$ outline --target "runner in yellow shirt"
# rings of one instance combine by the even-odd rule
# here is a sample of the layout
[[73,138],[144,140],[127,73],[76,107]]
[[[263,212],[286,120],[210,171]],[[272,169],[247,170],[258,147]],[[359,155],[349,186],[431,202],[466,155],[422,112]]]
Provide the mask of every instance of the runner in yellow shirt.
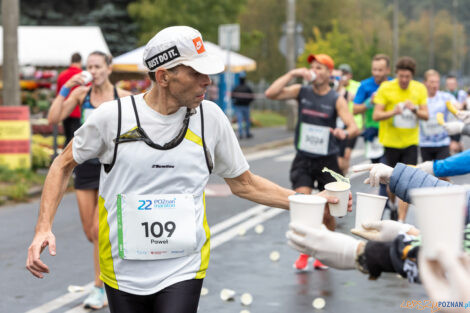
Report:
[[[427,91],[425,86],[421,83],[413,80],[416,68],[416,62],[410,57],[401,57],[396,64],[396,79],[381,84],[374,99],[375,105],[373,119],[380,122],[379,133],[379,140],[386,150],[384,154],[387,165],[394,167],[398,162],[416,165],[418,158],[419,128],[418,119],[427,120],[429,116],[427,106]],[[404,221],[409,205],[400,201],[398,209],[398,221]],[[391,203],[394,203],[394,195],[390,195]]]

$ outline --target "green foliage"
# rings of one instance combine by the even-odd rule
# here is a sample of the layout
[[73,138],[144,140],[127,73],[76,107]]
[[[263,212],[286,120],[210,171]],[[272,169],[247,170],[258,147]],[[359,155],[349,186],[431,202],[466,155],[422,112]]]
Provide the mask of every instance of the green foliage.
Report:
[[44,175],[38,174],[33,171],[24,169],[11,170],[6,167],[0,166],[0,205],[4,198],[16,201],[22,201],[27,199],[29,188],[34,185],[39,185],[43,184],[45,177]]
[[144,44],[160,30],[168,26],[181,25],[185,25],[193,27],[199,30],[206,40],[217,43],[218,31],[218,24],[236,23],[239,14],[246,1],[218,0],[138,0],[129,4],[128,9],[129,14],[140,27],[139,43]]
[[266,110],[262,111],[251,110],[251,118],[253,121],[253,125],[256,127],[268,127],[281,126],[286,125],[286,117],[276,112]]

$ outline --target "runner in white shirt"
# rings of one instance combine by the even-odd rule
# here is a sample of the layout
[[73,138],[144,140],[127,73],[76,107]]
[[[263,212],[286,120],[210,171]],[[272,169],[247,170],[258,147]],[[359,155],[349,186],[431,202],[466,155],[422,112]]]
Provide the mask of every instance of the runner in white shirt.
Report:
[[[167,313],[196,312],[203,280],[209,263],[210,247],[210,233],[206,217],[204,189],[212,171],[223,177],[235,195],[272,207],[288,208],[288,196],[294,193],[250,172],[235,135],[227,118],[215,103],[203,100],[206,89],[210,83],[209,75],[223,71],[224,66],[221,60],[205,51],[201,35],[197,30],[186,26],[165,28],[149,41],[144,52],[144,62],[155,85],[148,93],[101,104],[75,135],[74,140],[53,163],[45,183],[35,236],[28,252],[27,267],[35,277],[41,277],[50,270],[40,259],[40,253],[48,244],[50,254],[56,255],[55,238],[51,229],[56,210],[65,190],[67,180],[76,165],[88,159],[98,157],[102,164],[99,195],[99,232],[101,277],[104,282],[111,312],[163,312]],[[328,197],[329,202],[338,200]]]

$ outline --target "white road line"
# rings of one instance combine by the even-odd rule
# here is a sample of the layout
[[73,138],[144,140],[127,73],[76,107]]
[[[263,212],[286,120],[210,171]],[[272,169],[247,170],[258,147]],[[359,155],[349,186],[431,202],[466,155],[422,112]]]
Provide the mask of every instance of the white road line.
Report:
[[294,158],[296,154],[295,152],[293,153],[291,153],[277,157],[275,159],[276,162],[289,162],[293,161]]
[[69,310],[65,311],[65,313],[87,313],[93,311],[90,309],[85,309],[82,304],[79,305]]
[[262,205],[258,205],[231,217],[211,227],[210,228],[211,236],[213,236],[222,231],[248,218],[254,215],[260,214],[269,207]]
[[63,306],[80,298],[89,293],[94,283],[90,281],[90,283],[84,286],[83,285],[84,291],[80,292],[72,293],[68,293],[55,299],[40,306],[31,310],[30,310],[25,313],[44,313],[53,311]]
[[288,148],[282,147],[284,148],[273,149],[262,151],[256,152],[246,155],[247,162],[248,161],[253,161],[261,159],[278,155],[283,153],[287,150],[288,150],[292,149],[290,147]]

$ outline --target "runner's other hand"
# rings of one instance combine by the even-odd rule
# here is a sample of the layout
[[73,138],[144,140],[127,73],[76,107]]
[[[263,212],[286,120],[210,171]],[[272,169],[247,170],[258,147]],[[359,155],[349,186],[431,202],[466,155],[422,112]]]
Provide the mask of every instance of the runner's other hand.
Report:
[[460,134],[462,131],[465,125],[465,123],[460,121],[456,121],[452,122],[448,122],[443,125],[443,127],[447,132],[449,135],[453,135]]
[[332,129],[331,132],[333,135],[335,137],[341,140],[347,139],[346,138],[347,136],[345,131],[343,129],[339,128],[334,128],[336,129]]
[[43,278],[43,273],[49,273],[49,269],[47,265],[42,262],[40,258],[40,255],[45,248],[49,245],[49,251],[50,255],[55,256],[56,254],[56,248],[55,237],[51,231],[46,232],[40,232],[36,233],[32,242],[28,249],[28,254],[26,264],[26,268],[35,276],[39,278]]
[[[427,292],[432,301],[442,301],[443,298],[449,301],[462,301],[466,302],[470,297],[470,268],[470,257],[467,253],[459,257],[454,256],[440,249],[436,260],[428,260],[421,252],[418,258],[420,277]],[[466,309],[462,308],[457,312],[468,312]]]
[[457,116],[460,120],[466,124],[469,124],[470,122],[470,111],[466,110],[468,111],[461,111],[457,112]]
[[396,221],[388,220],[383,221],[369,222],[361,224],[363,228],[355,229],[351,229],[351,233],[358,236],[368,240],[378,241],[382,242],[386,242],[393,241],[397,237],[399,233],[407,233],[413,227],[412,225],[400,223]]
[[289,239],[288,244],[302,253],[311,255],[319,260],[326,265],[338,269],[354,269],[358,246],[361,241],[357,240],[350,236],[335,232],[330,231],[322,224],[320,229],[311,228],[306,226],[294,223],[289,224],[290,229],[285,236]]
[[[329,203],[335,204],[338,203],[339,199],[336,197],[330,196],[328,195],[326,190],[323,190],[323,191],[316,194],[318,196],[319,196],[323,197],[327,199],[327,207]],[[349,193],[348,207],[347,210],[348,212],[352,212],[352,202],[353,204],[352,198],[352,194],[350,191]]]
[[418,164],[416,167],[421,170],[429,174],[434,176],[435,175],[433,169],[434,161],[425,161],[425,162]]
[[85,82],[84,77],[81,72],[71,77],[64,85],[69,89],[79,85],[84,85]]
[[393,171],[393,168],[384,164],[380,163],[372,164],[355,165],[350,169],[354,172],[370,171],[369,176],[364,182],[365,184],[369,184],[373,187],[377,187],[381,184],[389,184]]

